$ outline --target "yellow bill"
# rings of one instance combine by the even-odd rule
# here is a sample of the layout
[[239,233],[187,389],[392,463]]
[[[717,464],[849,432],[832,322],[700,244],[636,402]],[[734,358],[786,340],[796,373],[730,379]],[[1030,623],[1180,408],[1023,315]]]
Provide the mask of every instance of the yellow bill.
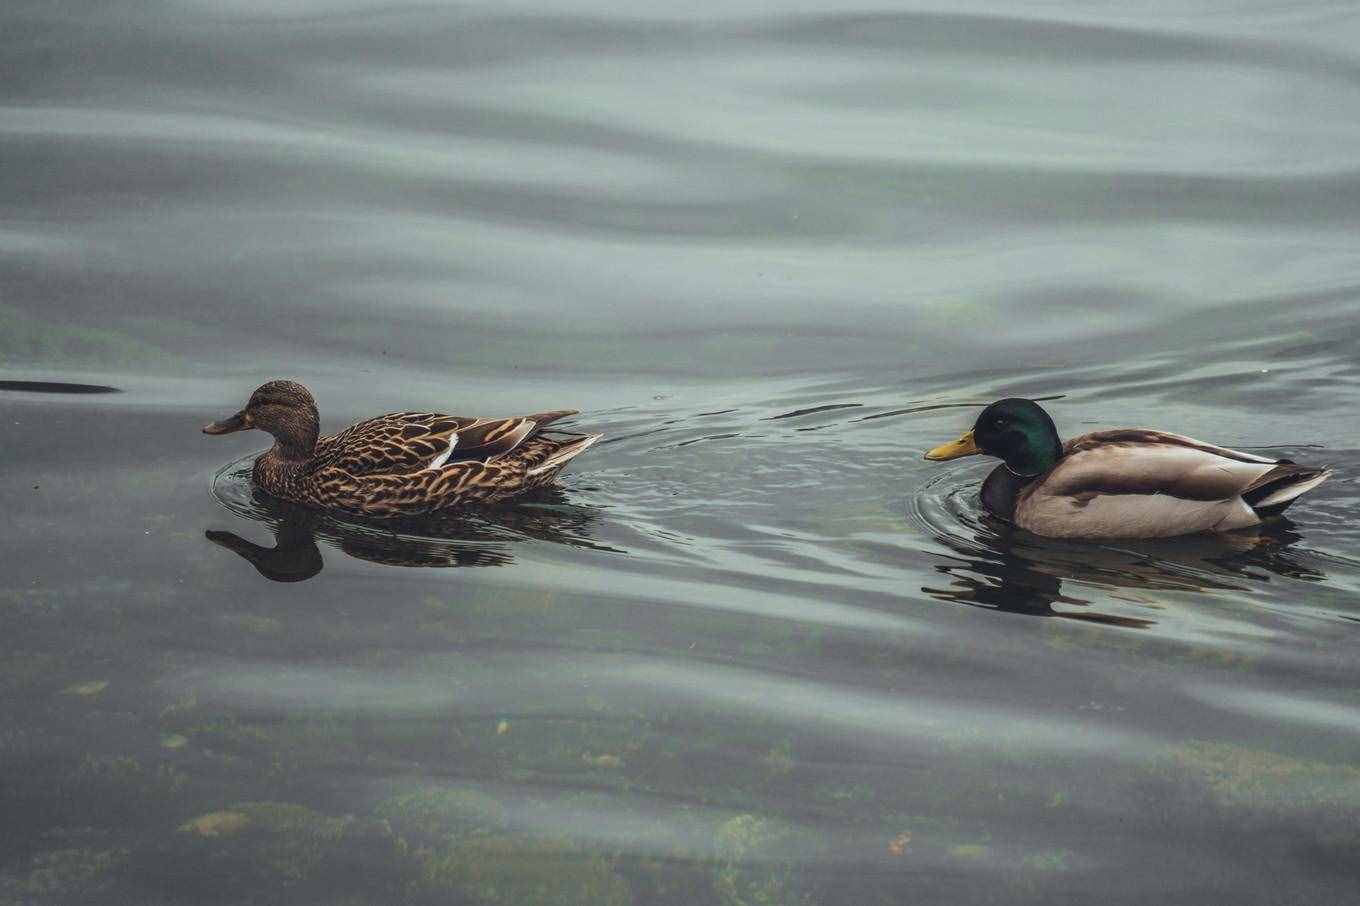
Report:
[[973,431],[969,430],[956,440],[936,447],[928,451],[924,458],[931,461],[945,461],[966,456],[978,454],[982,452],[976,445],[974,441]]

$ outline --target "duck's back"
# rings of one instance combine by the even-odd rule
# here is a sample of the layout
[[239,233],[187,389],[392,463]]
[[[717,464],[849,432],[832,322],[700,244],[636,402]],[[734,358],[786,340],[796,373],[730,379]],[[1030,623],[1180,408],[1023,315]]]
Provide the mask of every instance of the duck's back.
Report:
[[600,435],[549,437],[539,433],[544,425],[572,414],[575,410],[558,410],[526,416],[480,419],[433,413],[398,412],[362,422],[319,441],[309,468],[304,496],[315,505],[375,515],[417,515],[460,504],[497,502],[551,482],[570,460],[598,440]]
[[1207,531],[1226,531],[1254,525],[1326,478],[1330,472],[1202,442],[1189,437],[1147,429],[1118,429],[1087,434],[1067,441],[1059,464],[1016,494],[1013,521],[1034,532],[1051,537],[1113,538],[1164,537]]
[[394,474],[398,475],[438,468],[453,462],[468,461],[490,462],[509,454],[549,423],[576,413],[572,410],[557,410],[533,415],[502,418],[461,417],[439,413],[405,412],[393,413],[360,422],[334,435],[321,438],[309,466],[312,474],[333,467],[353,476]]

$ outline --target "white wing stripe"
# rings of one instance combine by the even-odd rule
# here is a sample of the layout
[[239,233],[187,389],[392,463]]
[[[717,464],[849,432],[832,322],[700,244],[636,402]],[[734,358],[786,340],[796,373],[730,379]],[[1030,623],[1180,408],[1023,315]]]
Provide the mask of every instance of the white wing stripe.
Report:
[[458,433],[453,433],[450,437],[450,441],[448,449],[434,458],[426,468],[426,470],[438,470],[444,466],[452,454],[458,442]]

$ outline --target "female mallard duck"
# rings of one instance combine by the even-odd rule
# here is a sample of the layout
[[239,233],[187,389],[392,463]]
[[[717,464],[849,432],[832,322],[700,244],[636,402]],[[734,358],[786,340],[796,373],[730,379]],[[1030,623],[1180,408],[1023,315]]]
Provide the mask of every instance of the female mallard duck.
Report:
[[572,410],[557,410],[525,416],[495,419],[470,418],[431,413],[400,412],[360,422],[334,435],[319,437],[319,415],[311,393],[299,383],[280,380],[265,383],[253,393],[246,407],[232,417],[204,426],[203,433],[218,435],[257,427],[274,436],[274,446],[254,461],[253,480],[265,491],[280,498],[317,507],[380,516],[417,515],[460,504],[497,502],[551,482],[569,461],[596,442],[602,435],[573,436],[562,440],[545,437],[539,431],[549,423],[576,413]]
[[929,450],[926,460],[941,461],[980,453],[1003,459],[982,485],[981,500],[988,511],[1038,535],[1075,538],[1153,538],[1245,528],[1283,511],[1300,495],[1318,486],[1332,474],[1330,469],[1309,467],[1224,448],[1179,435],[1148,429],[1114,429],[1084,435],[1062,442],[1048,413],[1031,400],[1010,398],[991,404],[979,415],[973,428],[956,441]]

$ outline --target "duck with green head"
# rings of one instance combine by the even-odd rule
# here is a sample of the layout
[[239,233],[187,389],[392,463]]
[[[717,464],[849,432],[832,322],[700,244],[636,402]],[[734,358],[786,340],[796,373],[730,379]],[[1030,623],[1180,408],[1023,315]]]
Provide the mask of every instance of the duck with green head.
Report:
[[1333,471],[1229,449],[1154,429],[1114,429],[1082,435],[1063,442],[1048,414],[1033,400],[1008,397],[986,407],[969,430],[957,440],[930,450],[924,458],[938,462],[981,453],[1003,460],[984,482],[981,499],[988,512],[1037,534],[1052,537],[1087,538],[1151,538],[1246,528],[1283,511],[1299,496],[1324,482]]

